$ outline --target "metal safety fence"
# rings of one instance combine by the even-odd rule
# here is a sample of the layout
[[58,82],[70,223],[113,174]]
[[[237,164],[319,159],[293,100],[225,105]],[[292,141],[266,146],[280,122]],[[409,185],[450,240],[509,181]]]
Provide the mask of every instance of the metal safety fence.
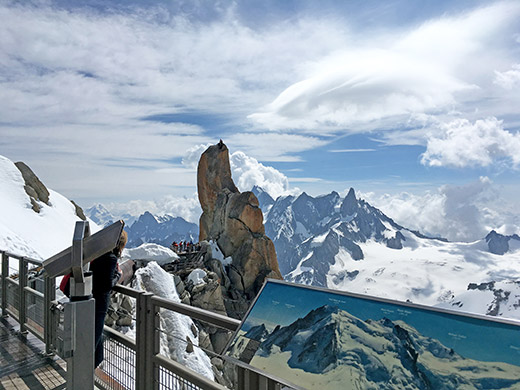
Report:
[[[244,390],[280,390],[283,386],[273,380],[238,366],[233,367],[234,372],[226,383],[228,387],[213,381],[164,355],[161,351],[161,335],[167,332],[161,325],[159,312],[173,312],[188,316],[196,323],[203,323],[222,332],[228,332],[230,336],[240,325],[239,321],[219,314],[159,297],[149,293],[118,285],[113,290],[132,299],[135,307],[134,328],[136,337],[131,337],[106,326],[104,333],[104,361],[100,370],[95,371],[95,385],[104,390],[224,390],[228,388]],[[56,278],[49,278],[40,268],[42,262],[0,250],[1,261],[0,296],[2,315],[14,318],[20,325],[21,334],[30,332],[45,343],[45,354],[58,354],[59,330],[63,323],[63,307],[56,299]],[[211,357],[219,357],[219,353],[203,349]],[[189,341],[174,339],[174,342],[184,342],[188,348]],[[195,345],[190,346],[196,348],[202,348]]]

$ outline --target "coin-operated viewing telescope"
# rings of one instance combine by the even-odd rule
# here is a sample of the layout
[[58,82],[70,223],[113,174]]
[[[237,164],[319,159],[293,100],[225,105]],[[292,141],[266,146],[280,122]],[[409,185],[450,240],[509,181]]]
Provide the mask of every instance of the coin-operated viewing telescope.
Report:
[[57,346],[59,355],[67,361],[67,388],[78,390],[94,390],[94,332],[95,302],[92,296],[92,275],[86,269],[91,261],[116,248],[124,226],[124,221],[118,221],[91,236],[88,221],[77,221],[75,227],[72,246],[66,249],[43,262],[43,267],[47,274],[51,278],[71,273],[70,280],[70,301],[64,304],[64,319],[63,326],[58,327]]

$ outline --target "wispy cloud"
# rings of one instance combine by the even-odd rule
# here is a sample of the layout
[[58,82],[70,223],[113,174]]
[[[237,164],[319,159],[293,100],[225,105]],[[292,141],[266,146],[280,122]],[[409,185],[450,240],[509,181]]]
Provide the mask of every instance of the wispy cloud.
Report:
[[377,150],[375,149],[339,149],[337,150],[330,150],[330,152],[335,153],[349,153],[366,152],[373,152]]
[[516,78],[516,69],[501,73],[494,70],[503,67],[515,58],[507,49],[515,44],[511,38],[511,30],[520,13],[520,4],[513,2],[502,2],[457,15],[446,15],[406,30],[387,32],[353,41],[346,39],[343,45],[329,55],[304,64],[305,76],[284,90],[269,104],[249,117],[264,127],[276,130],[288,128],[314,133],[318,128],[322,132],[334,133],[391,132],[398,130],[404,136],[393,138],[403,143],[411,130],[420,134],[409,134],[425,143],[426,130],[415,120],[421,115],[434,116],[445,121],[455,119],[461,114],[471,118],[477,114],[481,104],[489,111],[504,114],[504,106],[510,107],[509,114],[514,114],[513,107],[506,103],[510,98],[494,90],[490,81],[495,75],[498,83],[509,86]]
[[[219,5],[205,12],[206,2],[116,3],[107,2],[93,7],[45,0],[28,2],[3,2],[0,7],[0,146],[7,157],[25,161],[35,168],[50,187],[71,196],[93,202],[98,198],[158,198],[170,193],[174,196],[192,195],[195,182],[192,165],[180,163],[190,148],[217,142],[222,137],[232,151],[241,151],[260,162],[300,162],[309,157],[311,151],[330,145],[335,134],[365,133],[390,145],[405,144],[428,146],[426,163],[450,166],[448,155],[438,152],[428,140],[456,144],[458,139],[431,125],[463,118],[473,123],[484,118],[517,118],[520,95],[515,94],[517,62],[510,48],[519,43],[514,24],[520,13],[518,2],[501,2],[457,14],[448,13],[423,23],[382,29],[369,35],[346,15],[324,16],[287,12],[274,23],[249,23],[238,15],[239,4]],[[507,149],[495,154],[488,148],[489,157],[516,161]],[[335,153],[367,152],[371,149],[344,149],[336,145]],[[505,121],[493,137],[512,132]],[[416,118],[431,117],[427,124]]]

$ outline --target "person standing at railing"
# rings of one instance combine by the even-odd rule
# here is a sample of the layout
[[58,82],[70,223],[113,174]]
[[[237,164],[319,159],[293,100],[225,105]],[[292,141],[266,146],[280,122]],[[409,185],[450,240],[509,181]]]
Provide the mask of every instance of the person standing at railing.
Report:
[[92,271],[92,294],[95,300],[95,363],[94,367],[98,367],[103,360],[103,338],[102,338],[104,323],[108,309],[110,297],[113,287],[117,284],[122,275],[118,262],[122,252],[127,242],[127,233],[123,230],[116,247],[110,252],[104,254],[90,263],[90,271]]

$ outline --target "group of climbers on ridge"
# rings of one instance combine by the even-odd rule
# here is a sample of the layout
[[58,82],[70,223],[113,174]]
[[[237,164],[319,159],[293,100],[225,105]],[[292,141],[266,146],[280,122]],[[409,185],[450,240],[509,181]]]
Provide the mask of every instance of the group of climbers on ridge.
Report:
[[189,242],[185,241],[180,241],[178,244],[175,240],[170,246],[170,250],[171,249],[176,253],[189,253],[193,252],[200,251],[201,247],[199,243],[193,244],[194,243],[190,240]]

